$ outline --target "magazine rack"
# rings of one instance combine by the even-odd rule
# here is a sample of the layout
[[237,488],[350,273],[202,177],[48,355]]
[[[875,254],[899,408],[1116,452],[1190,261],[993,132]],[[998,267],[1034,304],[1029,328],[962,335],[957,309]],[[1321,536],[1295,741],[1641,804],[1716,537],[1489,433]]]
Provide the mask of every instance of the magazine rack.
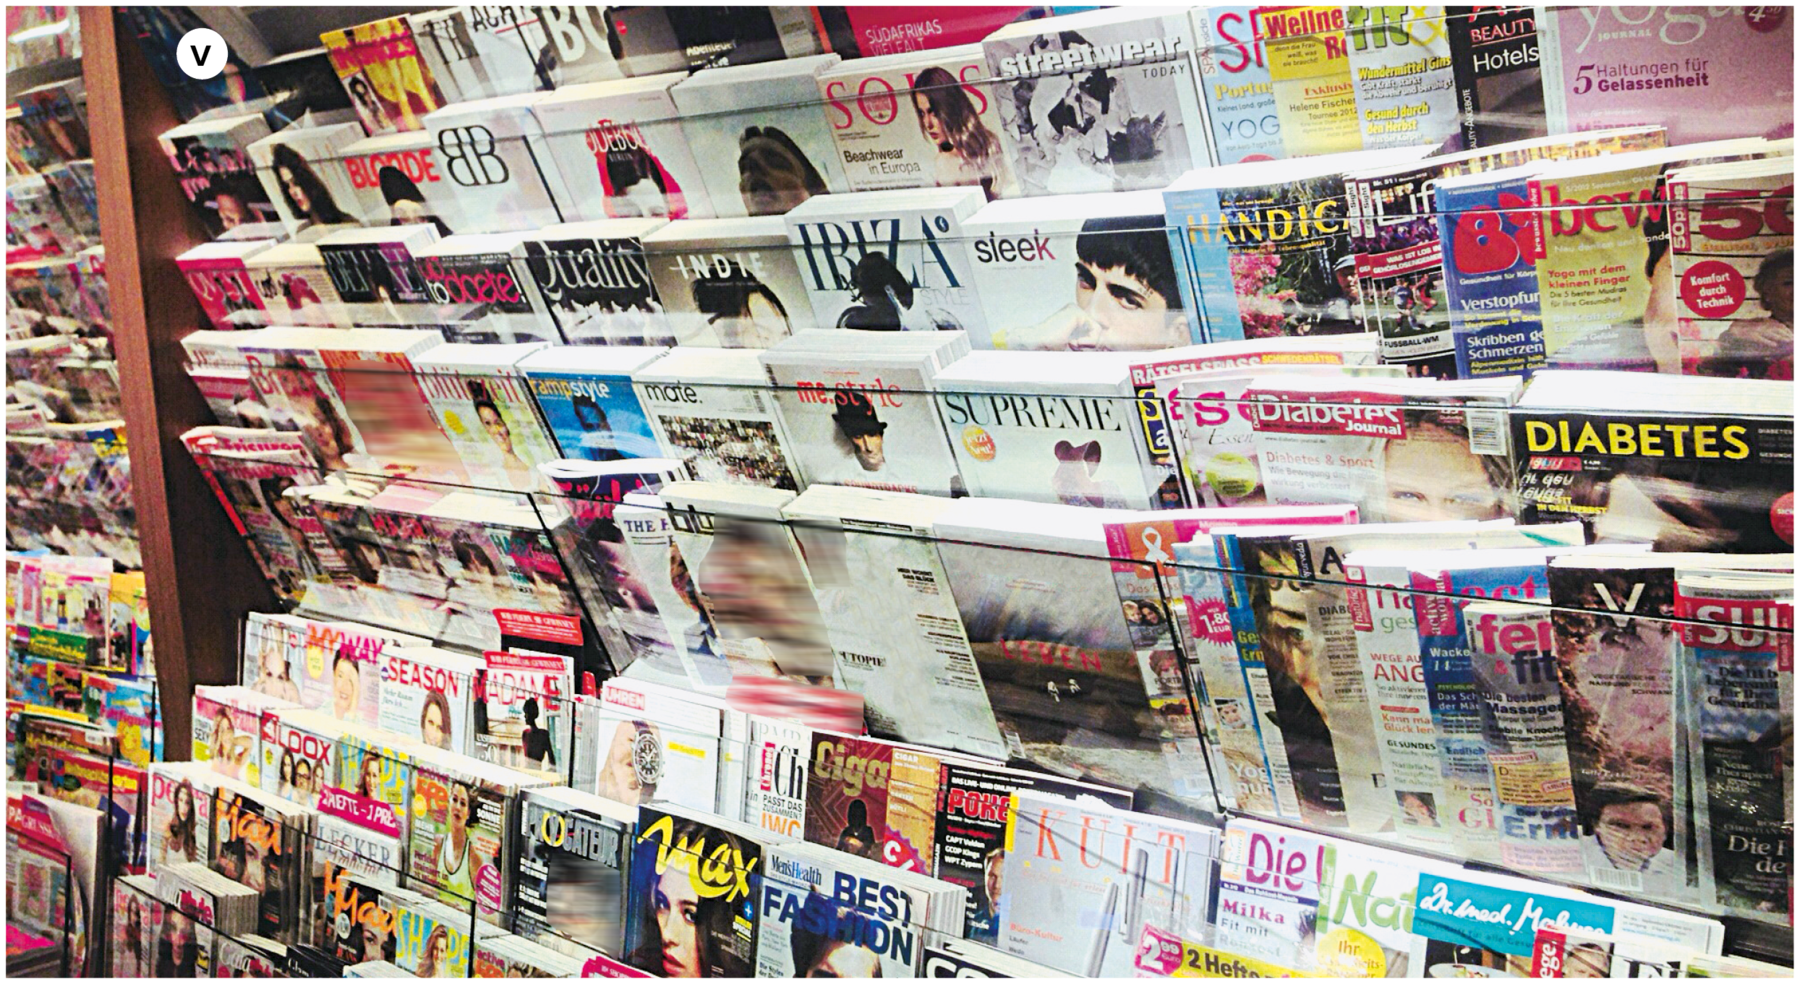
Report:
[[74,887],[76,883],[72,856],[61,848],[22,827],[15,827],[10,818],[6,829],[9,877],[6,884],[8,933],[6,969],[9,976],[40,977],[68,977],[77,960],[73,954],[78,928]]
[[[81,17],[99,195],[108,248],[123,413],[131,425],[132,492],[142,531],[142,551],[159,647],[166,654],[159,677],[167,694],[189,695],[195,683],[228,683],[237,677],[238,612],[277,610],[275,595],[260,576],[226,516],[212,503],[213,494],[178,438],[188,429],[211,422],[211,414],[183,370],[179,338],[205,322],[205,315],[172,260],[205,236],[173,177],[155,137],[181,122],[136,45],[116,31],[111,8],[82,8]],[[1792,939],[1785,929],[1729,916],[1734,946],[1775,959],[1791,960]],[[171,734],[188,734],[190,710],[186,700],[172,700],[165,717]],[[579,565],[563,557],[565,573]]]

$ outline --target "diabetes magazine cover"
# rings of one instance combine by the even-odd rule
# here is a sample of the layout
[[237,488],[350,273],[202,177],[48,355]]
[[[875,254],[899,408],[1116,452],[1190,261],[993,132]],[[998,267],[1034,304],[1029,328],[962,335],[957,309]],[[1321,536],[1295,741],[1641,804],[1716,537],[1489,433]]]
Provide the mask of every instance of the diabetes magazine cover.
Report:
[[1793,421],[1791,417],[1726,417],[1705,425],[1665,416],[1571,413],[1529,409],[1511,414],[1520,522],[1530,524],[1580,519],[1595,542],[1652,542],[1656,551],[1698,551],[1736,553],[1779,553],[1793,550]]
[[945,543],[940,549],[997,724],[1012,756],[1051,771],[1177,799],[1193,764],[1180,761],[1179,740],[1164,741],[1165,728],[1148,694],[1128,626],[1119,603],[1108,562],[993,547]]
[[641,807],[632,845],[626,919],[625,960],[648,974],[680,978],[747,978],[754,974],[764,856],[762,845],[718,826],[650,806]]

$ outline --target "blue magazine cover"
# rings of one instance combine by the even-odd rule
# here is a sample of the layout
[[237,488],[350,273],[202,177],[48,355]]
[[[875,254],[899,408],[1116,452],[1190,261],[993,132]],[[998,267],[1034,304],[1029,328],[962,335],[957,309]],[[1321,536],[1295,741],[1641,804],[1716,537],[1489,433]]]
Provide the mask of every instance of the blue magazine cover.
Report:
[[1541,367],[1545,360],[1536,254],[1526,238],[1529,170],[1522,168],[1446,182],[1435,188],[1446,293],[1454,342],[1457,378],[1523,373]]
[[668,350],[658,347],[581,348],[560,347],[542,351],[519,364],[526,373],[532,394],[550,428],[563,458],[592,461],[611,461],[662,456],[660,448],[632,385],[631,373],[652,362]]

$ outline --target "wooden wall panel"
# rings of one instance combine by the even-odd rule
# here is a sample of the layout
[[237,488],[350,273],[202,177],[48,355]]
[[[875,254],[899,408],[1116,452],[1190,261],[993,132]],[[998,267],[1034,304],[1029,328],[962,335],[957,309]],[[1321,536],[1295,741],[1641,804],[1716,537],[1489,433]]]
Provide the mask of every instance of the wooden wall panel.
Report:
[[155,137],[180,122],[134,39],[118,29],[111,7],[80,7],[89,120],[127,438],[169,758],[188,759],[192,686],[237,682],[237,630],[244,611],[278,609],[243,542],[179,440],[181,432],[213,420],[201,396],[185,374],[179,338],[206,323],[202,312],[175,266],[174,256],[207,239]]

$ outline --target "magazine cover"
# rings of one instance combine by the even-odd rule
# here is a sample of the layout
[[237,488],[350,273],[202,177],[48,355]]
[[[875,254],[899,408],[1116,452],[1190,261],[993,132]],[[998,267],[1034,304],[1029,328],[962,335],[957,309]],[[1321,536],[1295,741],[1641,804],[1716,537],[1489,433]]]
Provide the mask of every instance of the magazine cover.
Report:
[[1364,521],[1500,520],[1515,511],[1500,417],[1519,389],[1513,380],[1439,386],[1372,380],[1344,385],[1328,378],[1258,377],[1245,390],[1263,480],[1270,503],[1293,504],[1333,501],[1354,503]]
[[571,6],[540,7],[473,5],[458,8],[453,23],[437,24],[423,32],[422,44],[429,46],[438,35],[444,36],[447,50],[466,37],[468,58],[450,65],[466,99],[523,93],[620,78],[622,74],[613,52],[610,27],[601,8]]
[[1513,870],[1577,877],[1584,871],[1579,848],[1579,834],[1550,613],[1541,606],[1477,600],[1464,609],[1476,706],[1492,779],[1501,862]]
[[1412,931],[1416,887],[1421,869],[1433,864],[1415,856],[1354,843],[1326,839],[1324,843],[1313,966],[1322,975],[1404,978],[1421,973],[1415,961],[1422,941]]
[[668,73],[564,87],[532,102],[554,170],[559,173],[568,200],[559,202],[563,213],[570,221],[615,218],[703,218],[712,215],[700,174],[680,122],[680,113],[670,95],[671,88],[686,77],[682,72]]
[[1160,188],[1182,173],[1212,161],[1203,107],[1192,63],[1195,41],[1189,18],[1171,11],[1092,10],[1039,21],[1023,21],[1003,27],[982,41],[992,79],[988,95],[998,103],[1001,140],[1026,196]]
[[286,814],[256,800],[248,790],[237,791],[228,782],[216,792],[213,808],[212,856],[208,866],[221,875],[258,893],[260,899],[254,924],[256,933],[271,939],[293,939],[302,922],[298,902],[303,873],[302,860],[310,827],[303,817]]
[[525,234],[463,235],[412,248],[416,268],[443,331],[452,341],[495,344],[560,342],[547,310],[515,256]]
[[479,659],[440,649],[392,649],[382,657],[378,723],[383,729],[437,748],[472,754],[475,745],[471,732],[473,694],[484,666]]
[[160,134],[158,140],[187,197],[212,238],[243,225],[277,221],[276,209],[257,175],[256,165],[248,151],[249,145],[269,135],[269,127],[260,113],[185,124]]
[[458,193],[437,156],[437,148],[429,132],[421,131],[388,133],[361,139],[344,150],[339,166],[347,173],[364,221],[376,225],[431,224],[443,239],[466,230],[456,229],[446,219],[453,207],[450,200]]
[[346,730],[339,747],[337,781],[330,785],[358,796],[391,807],[399,814],[409,809],[412,782],[413,762],[411,755],[402,748],[389,744],[384,740],[359,733],[362,729]]
[[311,805],[320,791],[337,780],[337,743],[343,732],[342,724],[316,712],[298,712],[282,710],[264,716],[262,734],[262,790],[292,802]]
[[996,946],[1003,928],[1000,920],[1007,835],[1013,816],[1013,796],[1033,789],[1072,800],[1078,796],[1096,797],[1113,810],[1129,810],[1132,802],[1129,792],[1060,779],[1046,774],[975,763],[944,762],[936,813],[933,876],[968,889],[965,923],[967,939]]
[[795,253],[788,243],[784,223],[777,215],[738,219],[692,220],[669,224],[642,239],[646,261],[675,345],[759,349],[770,347],[794,333],[814,327],[813,313]]
[[1208,341],[1279,336],[1349,334],[1363,331],[1356,296],[1355,252],[1348,219],[1350,209],[1344,177],[1346,171],[1406,162],[1423,157],[1431,147],[1413,145],[1317,161],[1292,161],[1280,165],[1246,164],[1192,174],[1163,190],[1165,218],[1177,256],[1187,263],[1189,296],[1196,310],[1203,310]]
[[[987,63],[979,43],[919,50],[907,50],[843,62],[819,74],[818,88],[824,99],[825,114],[850,191],[958,185],[980,185],[989,201],[1019,195],[1019,187],[999,137],[1001,125],[999,105],[987,80]],[[876,9],[845,7],[853,18]]]
[[1345,29],[1348,9],[1324,4],[1255,9],[1285,153],[1289,158],[1361,150],[1363,135]]
[[897,335],[866,338],[814,329],[762,354],[772,395],[792,448],[801,486],[829,484],[948,496],[964,489],[955,458],[945,440],[944,425],[930,391],[935,370],[950,358],[961,337],[940,333],[930,336],[944,343],[937,351],[924,351]]
[[719,217],[779,215],[815,195],[848,190],[824,117],[819,113],[819,75],[839,64],[839,55],[827,54],[762,63],[714,67],[680,82],[669,91],[694,158],[699,167],[712,214]]
[[[1793,442],[1791,425],[1776,419],[1745,416],[1689,427],[1663,415],[1611,412],[1604,414],[1525,408],[1510,414],[1520,521],[1528,524],[1580,518],[1597,542],[1653,542],[1659,550],[1703,549],[1733,553],[1783,552],[1792,549],[1792,528],[1778,522],[1777,501],[1792,493]],[[1647,439],[1655,451],[1639,446]]]
[[758,352],[751,350],[676,348],[662,360],[635,375],[634,386],[649,417],[659,445],[689,460],[696,480],[766,487],[798,492],[801,487],[796,470]]
[[348,326],[348,315],[325,267],[323,257],[317,246],[310,243],[287,242],[261,251],[246,259],[246,269],[260,298],[264,314],[270,324],[280,326]]
[[1089,797],[1071,800],[1036,790],[1017,794],[1005,838],[1012,847],[1006,854],[999,948],[1067,973],[1094,978],[1129,976],[1145,925],[1167,926],[1187,937],[1204,935],[1215,904],[1213,859],[1221,853],[1218,828],[1180,822],[1120,813]]
[[[1784,777],[1781,762],[1793,741],[1782,733],[1782,719],[1792,713],[1792,582],[1789,574],[1714,576],[1677,573],[1675,616],[1712,625],[1682,624],[1679,629],[1683,659],[1694,697],[1687,721],[1698,735],[1700,751],[1695,785],[1704,791],[1704,807],[1695,809],[1704,853],[1710,854],[1710,866],[1702,872],[1702,884],[1711,884],[1718,904],[1734,909],[1786,915],[1792,907],[1792,874],[1776,861],[1791,849],[1791,778]],[[1597,846],[1611,855],[1623,847],[1602,832]]]
[[503,881],[509,877],[512,835],[506,798],[512,791],[491,780],[451,772],[434,762],[419,762],[412,771],[407,851],[407,884],[463,914],[465,922],[472,911],[489,922],[497,922],[504,903]]
[[994,757],[1004,755],[954,603],[935,543],[930,542],[930,518],[941,512],[945,499],[875,493],[854,496],[835,489],[816,494],[805,494],[783,509],[807,558],[810,579],[833,649],[839,686],[862,696],[868,731],[875,736]]
[[1549,570],[1555,639],[1575,803],[1582,810],[1582,827],[1596,837],[1599,814],[1629,815],[1652,836],[1633,839],[1636,850],[1616,865],[1609,854],[1584,850],[1585,873],[1590,883],[1665,898],[1680,895],[1686,884],[1687,840],[1680,835],[1690,812],[1687,783],[1679,781],[1684,750],[1678,748],[1674,626],[1675,564],[1569,557],[1554,560]]
[[1159,350],[1189,343],[1202,335],[1198,315],[1187,311],[1178,268],[1171,254],[1160,192],[1058,196],[1052,203],[1031,199],[989,204],[964,223],[989,335],[972,338],[974,348],[1025,350]]
[[[1792,211],[1794,172],[1792,157],[1674,170],[1667,183],[1680,364],[1682,374],[1777,379],[1792,378],[1792,288],[1785,286],[1793,271]],[[1718,216],[1720,198],[1731,200],[1729,219]]]
[[1793,81],[1789,71],[1771,72],[1770,66],[1784,66],[1793,44],[1793,17],[1773,16],[1756,7],[1668,7],[1646,16],[1623,9],[1585,12],[1561,8],[1537,20],[1542,56],[1544,102],[1550,133],[1654,123],[1668,128],[1670,145],[1769,133],[1778,136],[1789,121]]
[[754,716],[751,721],[751,737],[746,750],[748,761],[744,813],[747,824],[797,840],[803,839],[805,810],[808,785],[807,769],[813,745],[811,730],[804,725]]
[[[1149,693],[1127,619],[1120,605],[1109,562],[1094,555],[1105,551],[1096,522],[1092,544],[1067,546],[1092,553],[1086,556],[1034,552],[1033,547],[1058,551],[1056,537],[1018,543],[1023,549],[971,542],[993,519],[981,515],[979,528],[968,528],[948,515],[936,526],[940,552],[1003,740],[1011,757],[1066,773],[1076,771],[1096,781],[1170,798],[1171,804],[1184,804],[1190,781],[1199,777],[1195,762],[1185,759],[1185,750],[1198,751],[1198,739],[1172,736]],[[1043,522],[1078,529],[1080,521],[1060,518],[1075,508],[1030,504],[1043,511]],[[1004,501],[1016,514],[1028,503]],[[1184,700],[1178,709],[1191,715]]]
[[371,134],[423,130],[423,117],[447,102],[421,54],[406,17],[392,17],[321,35],[321,40],[366,132]]
[[[110,972],[118,978],[151,978],[156,976],[157,950],[162,934],[165,907],[155,899],[154,884],[147,876],[129,876],[115,882],[113,893],[113,927]],[[22,852],[19,878],[14,891],[26,891],[25,859],[30,854]]]
[[233,691],[241,689],[204,687],[196,690],[192,719],[193,729],[193,761],[209,763],[214,773],[254,785],[259,781],[261,724],[258,711],[260,706],[240,699]]
[[487,488],[529,492],[539,489],[537,466],[557,458],[554,442],[538,418],[528,384],[518,363],[544,346],[536,342],[516,345],[483,345],[453,344],[440,346],[413,362],[420,386],[433,407],[438,424],[456,450],[471,482]]
[[[1345,32],[1356,105],[1361,128],[1361,147],[1369,149],[1441,142],[1457,133],[1460,124],[1445,6],[1404,7],[1350,6],[1345,9]],[[1456,16],[1462,16],[1463,10],[1453,7]]]
[[265,319],[261,294],[253,287],[245,260],[272,245],[270,240],[255,240],[248,242],[208,243],[188,251],[176,258],[176,263],[214,328],[221,330],[259,326]]
[[[1447,319],[1458,379],[1528,372],[1543,366],[1545,356],[1538,259],[1529,228],[1530,175],[1536,168],[1530,165],[1439,181],[1435,191]],[[1383,344],[1401,358],[1441,358],[1429,333],[1408,338],[1398,327],[1384,334]]]
[[715,722],[709,732],[680,712],[679,706],[650,697],[650,705],[640,710],[644,718],[634,719],[620,708],[611,707],[585,715],[593,719],[583,721],[584,739],[598,749],[598,770],[594,780],[594,792],[609,800],[634,806],[658,799],[704,812],[716,812],[722,749]]
[[423,978],[441,977],[464,978],[469,977],[470,944],[466,912],[458,912],[454,906],[424,905],[408,901],[397,905],[398,917],[395,921],[396,949],[393,963],[404,971]]
[[1463,148],[1477,148],[1544,136],[1549,132],[1546,110],[1541,49],[1537,21],[1541,8],[1526,6],[1488,6],[1456,10],[1444,21],[1455,78],[1455,102],[1460,115],[1459,126]]
[[642,806],[632,843],[623,959],[638,969],[668,977],[750,977],[755,969],[765,861],[764,845],[714,824],[692,819],[684,813]]
[[571,956],[623,952],[627,859],[635,824],[623,818],[636,810],[620,811],[617,806],[567,791],[550,789],[526,793],[522,815],[523,849],[521,854],[516,933]]
[[1128,380],[1130,356],[1123,353],[1069,352],[991,353],[973,353],[938,374],[931,385],[969,494],[1105,508],[1154,509],[1181,505],[1179,481],[1170,474],[1159,487],[1153,484],[1159,476],[1148,462]]
[[324,888],[327,918],[324,945],[338,960],[351,963],[373,960],[394,961],[399,914],[396,899],[390,890],[357,875],[351,871],[328,862],[324,866]]
[[525,358],[519,365],[563,458],[603,462],[634,458],[661,458],[661,450],[638,395],[632,384],[632,375],[664,355],[665,348],[633,346],[569,351],[554,347]]
[[619,345],[670,344],[670,329],[659,316],[664,308],[643,256],[642,238],[668,224],[661,217],[568,223],[546,227],[528,235],[514,256],[521,256],[565,343],[573,345]]
[[211,857],[211,831],[212,787],[207,778],[208,769],[202,763],[153,763],[148,772],[148,789],[145,807],[147,843],[146,864],[153,869],[188,861],[202,862]]
[[805,839],[809,842],[875,861],[881,861],[886,834],[891,770],[895,748],[886,743],[821,732],[814,734],[806,787]]
[[484,705],[486,726],[475,735],[481,759],[535,774],[566,775],[569,764],[558,757],[557,749],[568,749],[570,737],[567,696],[573,692],[572,665],[570,657],[490,651],[484,654],[487,661]]
[[438,165],[449,179],[446,221],[461,233],[526,232],[563,221],[564,214],[552,196],[562,181],[549,156],[538,121],[531,108],[538,97],[529,93],[453,103],[429,114],[421,121],[437,149]]
[[785,214],[786,229],[800,266],[818,326],[896,331],[966,329],[980,335],[984,322],[962,224],[987,200],[978,190],[969,188],[918,189],[817,196]]
[[347,121],[310,126],[292,125],[247,147],[265,191],[290,235],[327,226],[360,224],[363,219],[356,190],[349,180],[349,174],[339,163],[348,147],[367,136],[355,121]]
[[819,977],[907,978],[917,976],[924,944],[935,937],[931,895],[914,879],[903,879],[879,866],[839,862],[833,853],[807,850],[807,845],[774,847],[766,853],[758,905],[760,909],[756,955],[756,975],[770,978]]
[[1318,943],[1318,906],[1325,887],[1327,839],[1259,821],[1233,818],[1226,826],[1219,851],[1217,946],[1287,967],[1306,966]]
[[1208,116],[1216,163],[1222,165],[1287,156],[1282,140],[1280,117],[1276,110],[1271,78],[1256,11],[1252,6],[1220,5],[1194,9],[1191,14],[1197,43],[1195,55],[1199,83]]

